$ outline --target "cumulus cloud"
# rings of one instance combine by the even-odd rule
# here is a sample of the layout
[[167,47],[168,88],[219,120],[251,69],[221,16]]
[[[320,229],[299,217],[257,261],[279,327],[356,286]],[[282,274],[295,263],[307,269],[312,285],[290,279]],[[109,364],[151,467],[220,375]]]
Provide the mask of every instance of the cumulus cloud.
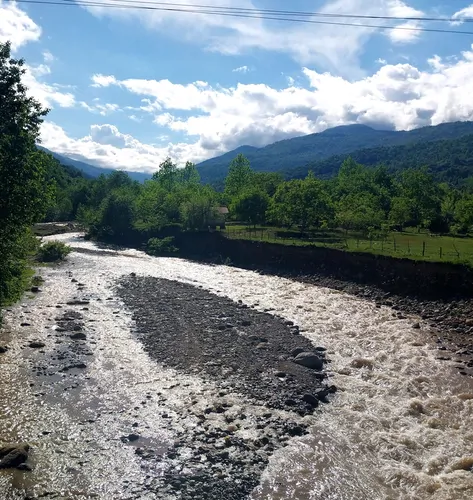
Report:
[[117,79],[110,77],[116,85],[144,98],[145,104],[141,111],[151,114],[155,124],[190,137],[196,137],[199,154],[212,156],[245,144],[260,146],[282,139],[321,131],[329,127],[352,123],[358,123],[385,128],[403,130],[455,120],[473,119],[473,103],[469,97],[473,91],[473,48],[457,59],[433,57],[428,60],[429,70],[421,70],[408,63],[383,66],[371,76],[352,81],[329,73],[321,73],[308,68],[302,69],[307,88],[290,84],[287,88],[276,89],[264,84],[240,84],[229,88],[173,83],[168,80]]
[[92,125],[88,135],[80,138],[70,138],[62,127],[53,122],[46,121],[42,124],[41,131],[42,144],[49,149],[63,154],[77,160],[85,161],[98,166],[135,171],[142,171],[153,173],[158,169],[158,165],[168,157],[173,158],[183,163],[188,160],[197,161],[208,157],[198,144],[176,143],[160,147],[142,143],[130,135],[121,133],[114,125],[107,124],[103,125]]
[[18,8],[16,2],[7,2],[0,0],[0,42],[10,41],[12,45],[12,50],[15,51],[20,47],[25,44],[32,41],[37,41],[41,35],[41,29],[25,12]]
[[[326,0],[324,4],[315,6],[308,2],[302,10],[312,10],[316,12],[341,14],[335,21],[340,22],[358,23],[360,26],[338,26],[319,24],[294,23],[264,20],[260,17],[255,19],[244,19],[218,15],[193,14],[180,12],[109,9],[98,6],[85,7],[95,15],[117,17],[128,20],[137,18],[146,28],[193,43],[199,43],[207,49],[225,54],[237,54],[254,49],[283,52],[288,54],[302,64],[318,63],[326,68],[344,75],[360,76],[359,57],[366,42],[381,30],[367,26],[366,20],[357,21],[342,15],[355,15],[361,12],[366,15],[411,17],[421,16],[422,12],[409,6],[407,2],[402,0]],[[398,23],[397,29],[387,31],[388,37],[395,43],[415,41],[420,33],[416,31],[408,31],[400,29],[404,23]],[[242,8],[275,8],[270,3],[248,0],[241,0],[238,6]],[[208,0],[205,4],[213,7],[234,7],[234,0]],[[198,6],[203,3],[199,0],[186,0],[186,4]],[[371,24],[392,25],[392,22],[380,20]],[[309,19],[320,21],[324,19],[314,17]],[[415,27],[417,23],[411,23],[409,27]]]

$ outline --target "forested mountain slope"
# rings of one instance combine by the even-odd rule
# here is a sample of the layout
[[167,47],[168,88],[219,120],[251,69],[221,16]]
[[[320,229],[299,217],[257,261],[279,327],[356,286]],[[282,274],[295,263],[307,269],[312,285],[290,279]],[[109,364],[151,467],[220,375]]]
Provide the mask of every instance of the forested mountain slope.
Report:
[[204,161],[198,165],[199,172],[204,183],[215,183],[222,180],[227,175],[229,162],[239,153],[243,153],[247,157],[255,171],[277,171],[284,172],[286,176],[292,177],[299,174],[291,171],[301,172],[310,164],[333,157],[345,157],[349,154],[359,150],[409,145],[415,143],[454,139],[473,134],[473,122],[454,122],[407,131],[399,131],[377,130],[364,125],[348,125],[328,129],[323,132],[281,141],[274,143],[262,148],[244,146],[218,157]]

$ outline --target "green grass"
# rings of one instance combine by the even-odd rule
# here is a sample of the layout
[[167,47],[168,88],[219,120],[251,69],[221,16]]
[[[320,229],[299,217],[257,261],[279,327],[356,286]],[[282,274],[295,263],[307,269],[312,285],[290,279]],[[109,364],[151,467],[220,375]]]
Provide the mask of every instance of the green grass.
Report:
[[426,233],[419,233],[414,230],[409,230],[402,232],[390,232],[386,238],[375,238],[371,239],[355,232],[346,232],[342,230],[312,231],[303,237],[296,231],[282,228],[259,226],[249,228],[242,225],[230,224],[225,231],[226,236],[230,238],[263,241],[287,245],[304,246],[315,246],[338,249],[353,252],[363,252],[409,259],[442,262],[462,263],[473,266],[473,238],[433,235]]

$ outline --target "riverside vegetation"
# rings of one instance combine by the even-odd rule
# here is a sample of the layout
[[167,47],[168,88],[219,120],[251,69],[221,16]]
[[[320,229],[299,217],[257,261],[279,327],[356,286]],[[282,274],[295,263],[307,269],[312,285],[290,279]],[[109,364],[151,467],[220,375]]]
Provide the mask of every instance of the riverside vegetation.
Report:
[[[37,148],[42,120],[48,111],[35,100],[27,95],[27,89],[21,81],[25,71],[23,60],[11,58],[10,43],[0,44],[0,306],[10,303],[18,299],[30,283],[33,274],[28,265],[31,258],[38,250],[39,244],[31,230],[31,225],[45,217],[48,207],[56,203],[56,196],[81,173],[62,166],[51,157]],[[55,256],[61,258],[68,249],[52,244],[43,250],[41,256],[54,261],[51,251],[60,252]]]

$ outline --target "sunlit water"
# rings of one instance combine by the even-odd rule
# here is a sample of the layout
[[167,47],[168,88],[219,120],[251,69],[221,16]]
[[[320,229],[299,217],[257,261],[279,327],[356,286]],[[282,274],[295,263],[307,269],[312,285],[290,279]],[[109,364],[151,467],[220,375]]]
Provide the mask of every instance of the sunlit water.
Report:
[[[212,396],[212,383],[178,374],[151,361],[131,333],[131,316],[112,292],[117,277],[131,273],[183,281],[262,309],[274,309],[274,313],[294,321],[314,344],[327,346],[331,381],[340,388],[334,400],[311,417],[310,435],[294,439],[288,447],[275,453],[252,500],[275,499],[366,500],[403,499],[464,500],[473,498],[473,473],[467,467],[473,463],[473,382],[436,358],[436,351],[427,332],[412,329],[413,319],[398,320],[389,307],[377,308],[370,302],[328,289],[225,266],[211,266],[170,258],[154,258],[134,250],[95,252],[95,245],[71,234],[55,236],[80,250],[70,255],[68,263],[55,269],[45,268],[40,271],[46,278],[43,295],[16,308],[6,317],[13,322],[27,317],[33,326],[14,333],[8,342],[13,348],[0,360],[3,379],[12,383],[0,385],[0,436],[8,436],[10,441],[29,441],[36,449],[37,465],[31,474],[0,472],[0,488],[14,498],[15,489],[34,490],[36,484],[50,484],[53,491],[63,491],[67,498],[131,498],[126,481],[145,481],[133,447],[124,448],[119,441],[139,415],[150,444],[156,449],[165,449],[178,429],[170,429],[157,411],[160,404],[159,392],[166,394],[165,409],[182,415],[191,392],[204,400]],[[54,324],[54,305],[78,293],[68,272],[86,285],[85,293],[93,299],[85,316],[93,333],[94,355],[79,389],[70,389],[66,398],[59,382],[42,385],[43,396],[36,396],[26,362],[30,353],[18,347],[29,338],[44,338]],[[193,425],[192,417],[182,418],[182,429]],[[113,297],[111,301],[93,301],[94,297]],[[245,406],[245,401],[235,395],[235,403]],[[140,403],[149,395],[153,398],[145,405]],[[159,467],[149,475],[160,475]],[[50,432],[45,439],[42,431]]]

